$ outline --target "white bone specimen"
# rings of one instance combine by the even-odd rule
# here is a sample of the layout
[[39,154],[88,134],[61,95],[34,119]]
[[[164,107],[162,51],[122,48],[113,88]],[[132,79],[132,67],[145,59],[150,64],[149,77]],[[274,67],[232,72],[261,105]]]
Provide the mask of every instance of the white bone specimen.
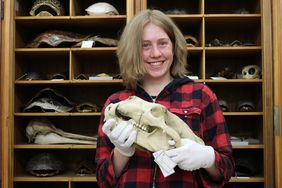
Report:
[[61,136],[55,133],[50,132],[45,135],[41,134],[37,134],[34,139],[34,143],[37,144],[45,145],[52,144],[91,144],[96,144],[96,142],[94,141],[82,140],[69,138]]
[[[132,96],[127,99],[114,104],[110,104],[106,107],[105,112],[105,120],[112,118],[119,122],[125,120],[129,120],[135,127],[137,131],[137,137],[136,144],[139,146],[152,152],[171,149],[180,146],[180,142],[181,138],[188,138],[193,140],[199,143],[204,144],[201,138],[194,134],[188,125],[176,115],[168,111],[165,106],[159,104],[147,102],[140,98],[135,96]],[[176,143],[172,145],[168,143]]]
[[248,66],[244,66],[242,69],[242,75],[244,79],[260,79],[261,75],[261,68],[259,66],[255,65],[246,65]]
[[94,16],[101,15],[118,15],[119,13],[115,7],[108,3],[104,2],[97,2],[99,3],[95,3],[90,6],[86,9],[85,10],[87,11],[88,15]]
[[[35,120],[31,120],[26,128],[26,136],[28,137],[29,143],[35,142],[36,139],[41,140],[45,137],[46,137],[46,141],[43,143],[48,145],[47,140],[52,144],[57,143],[81,143],[81,145],[84,140],[84,144],[95,144],[97,139],[96,137],[86,136],[83,135],[66,132],[62,130],[57,128],[49,121],[45,119],[33,119]],[[49,133],[54,133],[57,135],[51,134]],[[53,139],[52,141],[50,140]]]

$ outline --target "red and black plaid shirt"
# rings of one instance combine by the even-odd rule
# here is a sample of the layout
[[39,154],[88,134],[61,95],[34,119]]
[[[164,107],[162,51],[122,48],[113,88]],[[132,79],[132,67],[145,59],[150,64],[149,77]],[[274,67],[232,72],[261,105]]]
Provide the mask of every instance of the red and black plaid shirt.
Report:
[[[202,138],[206,145],[210,145],[215,149],[216,165],[224,178],[218,182],[213,182],[209,177],[207,173],[204,169],[193,171],[185,171],[175,167],[176,173],[164,178],[151,153],[136,149],[135,153],[129,160],[128,164],[122,172],[119,178],[116,178],[112,161],[113,150],[114,146],[102,130],[104,115],[104,108],[103,110],[98,132],[98,137],[96,153],[97,170],[96,173],[98,183],[101,188],[112,188],[116,187],[123,188],[151,188],[155,186],[157,188],[182,188],[211,187],[209,188],[222,187],[230,178],[234,171],[234,163],[232,155],[232,148],[230,143],[228,130],[222,113],[215,95],[205,84],[195,82],[187,78],[177,78],[165,87],[156,99],[156,103],[166,106],[168,110],[177,115],[189,125],[196,135]],[[126,99],[130,96],[135,95],[148,101],[152,101],[152,99],[140,86],[136,91],[126,90],[116,93],[109,97],[104,107],[111,103],[115,103]]]

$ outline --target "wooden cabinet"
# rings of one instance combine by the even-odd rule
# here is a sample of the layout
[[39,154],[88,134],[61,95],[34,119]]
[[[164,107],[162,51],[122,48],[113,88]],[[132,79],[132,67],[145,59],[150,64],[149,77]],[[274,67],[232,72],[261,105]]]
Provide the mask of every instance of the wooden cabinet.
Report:
[[[2,118],[1,116],[0,123],[0,138],[1,136],[0,143],[0,187],[3,187],[1,186],[2,184],[2,163],[3,159],[2,154],[2,140],[3,136],[2,131]],[[0,21],[0,37],[1,35],[0,44],[0,75],[2,81],[2,60],[3,62],[2,56],[3,58],[2,53],[2,18]],[[0,88],[0,104],[2,107],[2,92],[1,92],[3,88],[2,87],[2,83],[1,81]],[[2,15],[2,6],[3,6],[1,2],[0,3],[0,15]],[[2,108],[0,108],[0,114],[2,114]]]
[[280,55],[282,50],[281,35],[282,22],[281,11],[282,9],[280,0],[274,0],[272,1],[273,7],[273,12],[272,10],[273,20],[273,47],[274,55],[273,53],[274,59],[274,75],[275,79],[274,88],[274,123],[274,130],[275,152],[275,187],[278,188],[282,187],[281,175],[282,169],[282,163],[280,159],[281,159],[282,153],[282,136],[281,138],[282,132],[282,120],[281,122],[282,113],[281,109],[282,105],[282,89],[281,84],[279,80],[281,80],[282,67],[281,64],[281,55]]
[[[234,156],[238,159],[243,156],[253,156],[257,168],[250,177],[234,176],[225,187],[273,187],[273,147],[272,80],[272,51],[271,47],[270,2],[266,0],[193,0],[189,1],[179,0],[170,1],[150,0],[131,1],[127,0],[116,1],[112,0],[105,1],[116,7],[120,14],[111,16],[86,16],[85,8],[98,1],[94,0],[60,0],[66,10],[64,16],[45,17],[30,16],[29,12],[34,1],[18,0],[7,2],[6,9],[11,11],[6,17],[5,58],[4,77],[3,86],[9,88],[3,95],[4,113],[2,122],[6,125],[3,133],[8,139],[4,148],[6,152],[5,158],[9,162],[3,167],[7,172],[3,185],[16,188],[29,187],[97,187],[95,174],[87,176],[80,176],[75,174],[76,165],[83,160],[94,160],[95,154],[95,145],[82,145],[66,144],[44,145],[30,144],[25,134],[25,128],[32,119],[42,117],[52,122],[56,127],[65,131],[89,135],[96,135],[101,112],[82,113],[73,111],[60,113],[48,112],[31,112],[23,110],[25,105],[40,91],[47,88],[55,90],[76,104],[86,102],[101,105],[111,93],[122,89],[122,79],[102,80],[84,80],[78,79],[79,75],[96,75],[100,73],[106,73],[112,75],[118,75],[119,71],[116,62],[115,47],[101,46],[94,46],[90,48],[73,47],[69,44],[61,44],[52,48],[46,44],[36,48],[27,48],[27,44],[37,36],[45,31],[56,30],[118,38],[127,22],[137,11],[147,8],[157,8],[167,13],[177,24],[185,36],[192,38],[196,43],[187,46],[189,70],[193,76],[197,77],[196,81],[207,84],[217,95],[220,100],[224,100],[229,107],[224,113],[231,135],[236,137],[251,138],[259,141],[255,144],[234,144]],[[30,158],[42,152],[50,152],[58,157],[64,164],[65,172],[53,177],[39,177],[33,176],[26,172],[25,167]],[[261,68],[262,77],[256,79],[244,79],[242,75],[242,68],[248,65],[255,65]],[[31,72],[39,72],[44,75],[44,79],[27,81],[20,78],[25,74]],[[247,112],[238,108],[241,103],[247,101],[253,104],[254,109]],[[52,75],[63,72],[66,76],[64,80],[51,80]],[[232,72],[232,77],[225,79],[213,79],[222,75],[222,71]]]
[[[144,0],[141,5],[142,9],[151,8],[160,9],[170,16],[177,24],[185,36],[191,35],[198,40],[198,45],[188,45],[188,68],[193,76],[197,76],[196,81],[207,84],[216,94],[220,101],[224,101],[225,109],[224,114],[231,136],[242,139],[244,141],[237,142],[233,141],[233,151],[237,166],[236,173],[225,187],[273,187],[273,172],[270,166],[273,167],[272,134],[272,110],[273,106],[272,101],[272,70],[271,33],[269,16],[271,15],[269,2],[261,0],[251,0],[247,1],[239,0],[229,0],[225,1],[215,0],[200,0],[184,1],[178,0],[172,1]],[[250,65],[255,65],[261,68],[261,77],[254,79],[246,79],[248,76],[243,75],[243,68]],[[240,174],[242,170],[241,162],[249,164],[249,174]],[[254,107],[250,111],[239,108],[245,104],[250,104]],[[222,76],[228,79],[218,79]],[[243,138],[253,138],[248,140]]]
[[[82,187],[97,187],[95,174],[83,176],[76,174],[76,170],[81,161],[95,159],[95,144],[90,145],[76,144],[37,144],[29,143],[26,134],[26,127],[32,120],[40,118],[48,119],[55,127],[64,131],[83,135],[96,136],[100,117],[101,109],[94,112],[81,112],[73,110],[69,112],[29,111],[24,110],[25,105],[42,90],[50,89],[65,97],[74,104],[91,103],[100,107],[111,93],[122,89],[122,80],[118,78],[97,80],[81,79],[78,75],[83,75],[88,78],[103,73],[115,76],[119,74],[117,60],[115,53],[116,47],[94,44],[92,48],[73,47],[74,43],[68,39],[68,34],[63,37],[58,45],[52,46],[43,39],[38,47],[30,49],[27,45],[38,36],[47,31],[51,33],[54,31],[71,32],[77,35],[88,35],[118,39],[130,16],[133,6],[132,2],[127,0],[117,1],[110,0],[106,1],[115,7],[120,15],[89,16],[85,10],[88,7],[98,1],[90,1],[64,0],[60,1],[65,11],[64,15],[51,17],[45,16],[30,16],[29,13],[34,1],[16,0],[11,2],[11,11],[10,20],[12,24],[10,32],[13,39],[10,43],[13,47],[9,64],[11,80],[7,81],[11,86],[10,96],[12,101],[10,114],[9,129],[11,134],[9,168],[10,176],[6,179],[8,186],[17,188],[26,187],[67,187],[71,188]],[[60,174],[50,177],[36,177],[26,171],[26,166],[31,158],[43,152],[47,152],[52,154],[62,161],[64,170]],[[24,75],[29,74],[40,73],[40,79],[32,80],[22,79]],[[56,74],[65,75],[64,79],[53,79]]]

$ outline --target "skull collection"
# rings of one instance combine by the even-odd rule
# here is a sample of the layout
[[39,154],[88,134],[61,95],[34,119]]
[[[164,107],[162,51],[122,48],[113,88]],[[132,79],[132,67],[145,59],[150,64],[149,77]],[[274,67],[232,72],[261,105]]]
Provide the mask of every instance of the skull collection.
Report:
[[[111,118],[115,119],[118,123],[122,121],[127,120],[131,122],[137,131],[137,138],[135,144],[140,147],[149,151],[153,152],[161,150],[168,150],[180,146],[181,138],[188,138],[197,142],[197,143],[204,144],[201,138],[194,134],[188,125],[177,116],[167,110],[165,106],[159,104],[147,102],[140,98],[135,96],[132,96],[127,99],[114,104],[113,103],[108,105],[105,110],[105,121],[111,119]],[[176,143],[173,145],[168,143]]]

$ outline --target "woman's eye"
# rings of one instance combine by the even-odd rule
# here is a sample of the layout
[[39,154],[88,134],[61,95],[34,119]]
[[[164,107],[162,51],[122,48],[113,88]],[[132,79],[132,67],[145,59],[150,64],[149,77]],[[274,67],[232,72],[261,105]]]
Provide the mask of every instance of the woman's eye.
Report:
[[167,46],[168,42],[164,41],[161,41],[159,44],[160,47],[164,47]]
[[143,43],[142,46],[145,50],[146,49],[150,48],[150,44],[148,43]]

